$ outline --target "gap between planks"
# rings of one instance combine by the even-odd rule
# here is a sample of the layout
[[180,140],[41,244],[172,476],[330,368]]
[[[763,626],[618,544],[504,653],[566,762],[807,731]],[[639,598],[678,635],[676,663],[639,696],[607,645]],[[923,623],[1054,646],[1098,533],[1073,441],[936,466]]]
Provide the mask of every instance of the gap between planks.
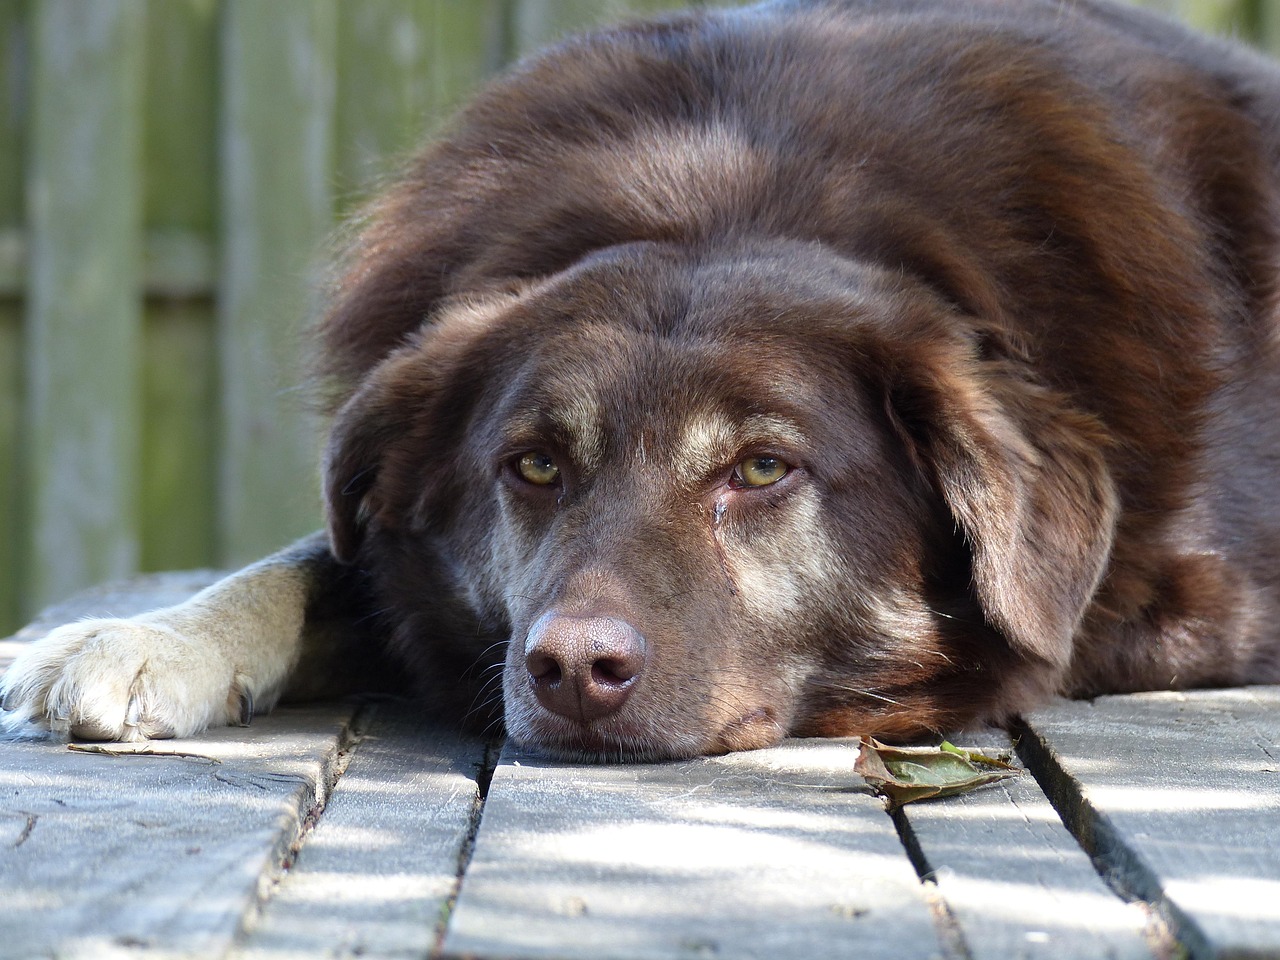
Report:
[[1125,848],[1104,816],[1094,809],[1084,798],[1081,784],[1064,769],[1041,734],[1020,718],[1014,733],[1018,757],[1036,780],[1067,828],[1091,859],[1098,874],[1122,899],[1154,904],[1160,897],[1159,888],[1148,883],[1135,883],[1136,872],[1131,853]]
[[489,790],[501,755],[502,739],[496,739],[486,742],[482,765],[477,772],[476,793],[471,809],[466,836],[459,850],[456,873],[452,889],[442,909],[435,931],[430,957],[434,958],[442,955],[451,920],[466,873],[474,854]]
[[1280,957],[1280,915],[1273,893],[1280,884],[1280,844],[1271,825],[1280,806],[1280,788],[1276,788],[1275,749],[1280,743],[1280,686],[1237,689],[1153,692],[1050,705],[1027,719],[1020,728],[1019,754],[1098,872],[1121,898],[1145,905],[1164,933],[1166,952],[1175,947],[1194,960],[1218,960],[1222,957]]
[[347,768],[377,709],[376,702],[360,704],[342,730],[331,758],[321,769],[321,776],[308,808],[300,817],[295,835],[285,848],[274,869],[261,878],[256,899],[246,911],[238,937],[243,936],[273,897],[281,882],[292,867],[307,838],[314,829]]
[[1141,907],[1148,916],[1146,935],[1154,956],[1159,958],[1212,957],[1214,953],[1190,918],[1181,915],[1168,903],[1158,880],[1124,842],[1107,817],[1085,798],[1083,786],[1060,762],[1044,735],[1019,716],[1011,726],[1010,733],[1018,758],[1057,812],[1063,824],[1089,858],[1102,881],[1123,901]]
[[[1115,960],[1173,956],[1147,905],[1128,902],[1104,881],[1033,775],[998,783],[936,803],[918,803],[899,808],[891,814],[904,850],[931,900],[943,950],[968,960],[1004,960],[1010,958],[1106,957]],[[1015,746],[1005,732],[994,729],[959,738],[966,746],[1005,754]]]

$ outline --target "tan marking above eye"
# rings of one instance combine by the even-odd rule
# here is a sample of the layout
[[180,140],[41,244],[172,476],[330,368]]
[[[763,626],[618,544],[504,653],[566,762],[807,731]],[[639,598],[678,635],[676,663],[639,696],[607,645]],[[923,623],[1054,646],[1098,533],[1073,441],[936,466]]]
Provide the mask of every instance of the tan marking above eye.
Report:
[[516,466],[521,477],[528,482],[540,486],[548,486],[558,481],[560,472],[553,458],[546,454],[535,452],[523,454],[518,460]]
[[786,462],[776,457],[768,456],[758,456],[746,459],[738,463],[734,469],[734,478],[742,485],[748,487],[763,487],[777,482],[787,475],[790,469]]

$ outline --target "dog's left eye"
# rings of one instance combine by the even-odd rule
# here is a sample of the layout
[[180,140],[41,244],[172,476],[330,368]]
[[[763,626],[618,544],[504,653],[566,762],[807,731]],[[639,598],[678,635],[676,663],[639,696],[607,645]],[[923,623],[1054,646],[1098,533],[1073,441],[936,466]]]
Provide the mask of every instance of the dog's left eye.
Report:
[[789,465],[779,458],[767,456],[758,456],[741,461],[734,469],[734,478],[741,487],[762,487],[778,482],[789,472]]
[[530,483],[541,486],[548,486],[557,482],[560,472],[554,460],[548,455],[541,453],[526,453],[519,458],[516,463],[517,471],[523,479]]

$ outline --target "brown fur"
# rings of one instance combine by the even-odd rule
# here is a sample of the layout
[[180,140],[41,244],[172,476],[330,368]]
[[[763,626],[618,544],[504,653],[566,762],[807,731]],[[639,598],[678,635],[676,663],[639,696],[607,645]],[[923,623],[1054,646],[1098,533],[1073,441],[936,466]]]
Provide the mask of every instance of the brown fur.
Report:
[[[789,734],[913,736],[1013,715],[1051,695],[1280,680],[1277,472],[1276,207],[1280,73],[1257,57],[1106,3],[1046,0],[835,0],[676,16],[569,41],[492,84],[370,210],[339,266],[320,334],[336,415],[327,462],[331,541],[336,557],[366,573],[392,645],[422,689],[459,712],[496,710],[499,671],[507,728],[518,740],[562,754],[656,758],[755,747]],[[635,661],[609,682],[627,688],[601,718],[546,708],[532,651],[586,643]],[[775,485],[741,490],[729,479],[736,462],[768,453],[794,468]],[[533,450],[561,465],[560,485],[534,488],[514,475],[512,461]]]

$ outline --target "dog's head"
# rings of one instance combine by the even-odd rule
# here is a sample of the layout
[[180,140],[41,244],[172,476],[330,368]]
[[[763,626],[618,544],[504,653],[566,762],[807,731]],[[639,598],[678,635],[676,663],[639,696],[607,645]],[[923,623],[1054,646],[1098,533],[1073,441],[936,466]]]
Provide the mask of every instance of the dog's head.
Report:
[[1001,716],[1054,685],[1071,655],[1071,637],[1106,564],[1116,512],[1095,426],[1022,376],[1014,348],[959,321],[953,308],[914,283],[798,243],[702,254],[656,244],[634,244],[601,251],[547,280],[447,302],[414,338],[377,367],[337,416],[326,465],[334,553],[373,567],[409,663],[483,676],[490,639],[506,640],[501,683],[506,726],[516,740],[565,756],[674,757],[764,746],[786,735],[880,734],[907,737]]

